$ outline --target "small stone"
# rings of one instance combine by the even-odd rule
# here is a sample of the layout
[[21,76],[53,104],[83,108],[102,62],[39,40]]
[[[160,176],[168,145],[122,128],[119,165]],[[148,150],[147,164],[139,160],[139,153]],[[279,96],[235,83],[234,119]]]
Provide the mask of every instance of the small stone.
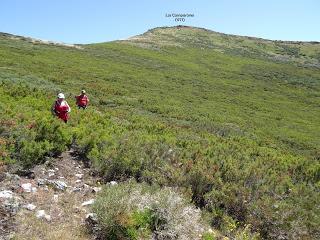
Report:
[[51,162],[49,158],[47,158],[47,159],[44,163],[45,166],[47,166],[51,165]]
[[6,199],[5,200],[3,205],[7,211],[14,215],[17,213],[20,207],[20,199],[17,197],[14,197]]
[[90,213],[86,215],[85,222],[87,228],[91,234],[96,233],[94,232],[99,232],[98,221],[97,215],[94,213]]
[[44,217],[45,213],[45,211],[43,210],[38,210],[36,214],[37,219],[38,218],[40,218]]
[[79,183],[83,182],[79,179],[75,181],[75,183]]
[[97,220],[97,215],[94,213],[88,213],[86,216],[86,220],[92,220],[97,223],[98,219]]
[[58,180],[54,181],[56,180],[48,180],[48,183],[52,185],[55,189],[64,191],[68,186],[67,185],[65,182]]
[[24,192],[30,193],[31,192],[36,192],[37,190],[34,186],[33,188],[31,183],[24,183],[22,184],[21,185],[21,186]]
[[94,187],[92,188],[93,192],[95,192],[96,193],[101,191],[102,189],[102,187]]
[[57,203],[58,201],[58,196],[59,198],[58,194],[54,194],[53,199],[53,201]]
[[72,191],[75,192],[80,192],[81,190],[81,188],[79,187],[74,187]]
[[38,212],[37,210],[36,216],[37,218],[42,219],[46,219],[47,221],[51,221],[51,216],[46,214],[44,210],[39,210]]
[[9,190],[3,190],[5,191],[0,191],[0,198],[2,198],[9,199],[13,197],[13,192]]
[[[4,175],[5,178],[10,179],[12,178],[12,174],[11,174],[7,172],[5,172]],[[19,176],[19,178],[20,178],[20,177]]]
[[32,187],[31,183],[25,183],[21,185],[21,186],[25,192],[31,192],[32,191]]
[[4,181],[6,179],[6,175],[4,173],[0,172],[0,182]]
[[91,199],[82,203],[82,206],[86,206],[91,205],[95,202],[95,199]]
[[55,170],[53,169],[49,169],[48,172],[48,176],[51,177],[55,175]]
[[49,215],[45,215],[44,217],[49,223],[51,220],[51,216]]
[[110,181],[109,184],[113,186],[113,185],[117,185],[118,183],[115,181]]
[[76,177],[80,179],[83,177],[83,174],[75,174]]
[[33,211],[36,207],[36,206],[32,204],[28,204],[23,207],[30,211]]
[[15,174],[14,174],[12,178],[12,179],[17,181],[21,179],[19,175]]
[[41,186],[46,184],[46,179],[40,179],[40,177],[37,181],[38,186]]
[[77,207],[75,207],[74,210],[75,213],[81,213],[81,208]]

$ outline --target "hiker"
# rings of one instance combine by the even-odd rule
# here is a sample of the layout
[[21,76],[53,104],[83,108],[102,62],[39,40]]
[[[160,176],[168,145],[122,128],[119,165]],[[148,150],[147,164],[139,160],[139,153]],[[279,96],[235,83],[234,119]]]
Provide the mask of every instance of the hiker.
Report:
[[82,90],[80,95],[76,96],[75,95],[76,101],[76,103],[78,107],[78,109],[83,108],[81,109],[86,109],[88,104],[89,100],[85,93],[87,92],[84,90]]
[[54,103],[52,107],[52,111],[54,115],[61,119],[66,123],[68,122],[69,117],[69,113],[71,110],[71,109],[67,102],[63,93],[59,93],[57,97],[57,99]]

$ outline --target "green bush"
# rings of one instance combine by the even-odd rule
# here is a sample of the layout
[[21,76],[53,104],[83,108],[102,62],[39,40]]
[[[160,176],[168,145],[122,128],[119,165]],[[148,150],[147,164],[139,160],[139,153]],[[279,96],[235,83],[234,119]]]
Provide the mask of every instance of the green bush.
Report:
[[12,150],[12,158],[16,159],[22,166],[27,167],[40,163],[44,161],[46,156],[50,157],[55,156],[66,150],[71,143],[71,137],[65,129],[64,125],[55,119],[51,119],[43,118],[44,119],[34,120],[31,124],[27,125],[23,123],[13,131],[13,135],[15,146]]

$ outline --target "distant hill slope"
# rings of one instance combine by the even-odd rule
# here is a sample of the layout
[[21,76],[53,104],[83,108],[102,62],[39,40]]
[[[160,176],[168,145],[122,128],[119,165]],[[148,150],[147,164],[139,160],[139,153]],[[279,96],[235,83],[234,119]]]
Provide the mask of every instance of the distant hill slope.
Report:
[[163,46],[184,47],[196,47],[207,50],[210,49],[230,54],[237,55],[268,59],[279,62],[293,62],[305,66],[309,66],[320,67],[320,42],[275,41],[258,38],[233,35],[224,34],[205,29],[185,26],[178,26],[176,27],[162,27],[153,29],[141,35],[136,36],[129,39],[127,41],[137,46],[155,48]]
[[[179,26],[167,28],[157,28],[127,40],[83,45],[69,45],[54,43],[6,34],[0,34],[0,162],[18,162],[26,166],[41,162],[44,158],[62,151],[72,143],[80,153],[92,162],[94,168],[107,180],[121,180],[133,177],[139,181],[180,188],[189,195],[197,206],[201,207],[212,224],[226,235],[235,237],[243,227],[259,233],[263,238],[280,239],[316,239],[319,235],[319,220],[320,152],[320,88],[319,43],[273,41],[222,34],[203,29]],[[72,108],[70,124],[64,126],[50,116],[50,107],[59,91],[64,92]],[[81,113],[75,108],[74,97],[82,89],[86,89],[91,100],[89,110]],[[225,229],[225,225],[236,229]]]
[[74,47],[79,49],[81,48],[79,44],[78,45],[74,44],[67,44],[65,43],[52,41],[39,39],[28,37],[20,36],[7,33],[0,32],[0,37],[13,40],[20,40],[31,43],[36,44],[44,44],[48,45],[57,46]]

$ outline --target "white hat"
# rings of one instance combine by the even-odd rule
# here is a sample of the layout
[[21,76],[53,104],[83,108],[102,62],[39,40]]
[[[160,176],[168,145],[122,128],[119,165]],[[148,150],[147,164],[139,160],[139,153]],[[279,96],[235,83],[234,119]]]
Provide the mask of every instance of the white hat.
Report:
[[81,93],[86,93],[86,91],[85,90],[81,90]]
[[65,97],[63,93],[59,93],[57,97],[62,99],[66,98]]

